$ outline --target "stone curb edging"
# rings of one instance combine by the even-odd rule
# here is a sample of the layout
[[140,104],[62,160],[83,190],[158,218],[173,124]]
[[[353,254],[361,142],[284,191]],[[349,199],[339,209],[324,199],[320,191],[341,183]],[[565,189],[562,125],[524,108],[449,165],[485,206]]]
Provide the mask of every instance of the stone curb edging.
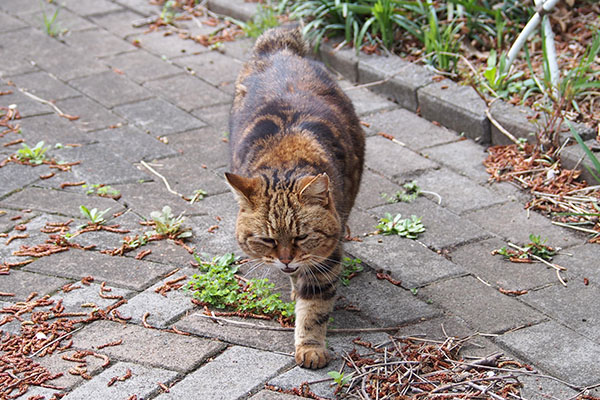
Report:
[[[332,42],[321,44],[318,55],[323,62],[353,83],[366,84],[385,81],[368,87],[372,91],[388,97],[407,110],[418,113],[422,117],[428,120],[437,122],[483,145],[502,145],[512,143],[497,127],[492,124],[486,115],[487,106],[472,87],[461,85],[448,79],[433,81],[434,73],[422,66],[411,63],[395,56],[357,55],[353,49],[345,48],[338,49]],[[532,133],[536,130],[536,126],[529,119],[537,113],[525,107],[516,106],[500,101],[494,101],[489,111],[493,118],[515,136],[533,141]],[[242,0],[208,0],[208,6],[211,11],[245,21],[251,19],[256,12],[257,3],[246,2]],[[589,182],[593,182],[593,176],[583,166],[594,167],[579,145],[566,147],[561,156],[563,167],[571,169],[579,166],[582,172],[581,176]],[[574,127],[590,147],[594,144],[594,129],[575,123]],[[565,125],[561,134],[561,143],[572,135]]]

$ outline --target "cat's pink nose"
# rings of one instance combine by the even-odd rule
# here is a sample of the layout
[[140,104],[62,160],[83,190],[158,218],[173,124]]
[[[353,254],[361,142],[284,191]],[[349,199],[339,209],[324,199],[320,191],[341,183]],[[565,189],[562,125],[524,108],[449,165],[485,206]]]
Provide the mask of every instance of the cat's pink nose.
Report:
[[291,257],[282,257],[278,259],[280,260],[280,262],[287,266],[292,262],[292,261]]

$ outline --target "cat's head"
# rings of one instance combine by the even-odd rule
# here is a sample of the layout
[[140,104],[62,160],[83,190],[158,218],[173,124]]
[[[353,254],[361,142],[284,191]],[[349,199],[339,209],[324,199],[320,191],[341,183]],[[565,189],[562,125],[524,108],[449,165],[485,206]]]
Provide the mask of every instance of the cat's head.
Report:
[[236,238],[242,250],[255,260],[278,267],[285,273],[294,274],[304,268],[317,267],[328,259],[337,247],[342,229],[329,188],[330,182],[327,174],[314,175],[302,177],[292,182],[269,184],[264,177],[249,178],[227,173],[226,178],[238,200],[240,207],[236,227]]

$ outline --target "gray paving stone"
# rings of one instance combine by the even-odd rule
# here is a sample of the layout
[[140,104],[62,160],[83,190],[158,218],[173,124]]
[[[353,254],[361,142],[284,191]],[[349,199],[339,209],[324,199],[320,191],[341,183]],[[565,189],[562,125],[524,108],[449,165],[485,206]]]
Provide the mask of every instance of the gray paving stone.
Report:
[[234,89],[234,84],[242,66],[242,62],[228,57],[217,52],[207,52],[205,53],[178,58],[174,61],[176,64],[196,73],[196,76],[227,93],[232,94]]
[[[100,73],[106,71],[106,67],[98,61],[92,58],[92,57],[77,50],[65,46],[57,51],[46,51],[32,57],[40,67],[56,76],[63,81],[69,81],[78,78]],[[56,56],[60,53],[60,57]]]
[[81,97],[73,98],[57,101],[55,104],[64,112],[70,115],[78,116],[80,118],[72,122],[82,130],[87,132],[102,129],[124,123],[123,119],[103,107],[94,101],[82,96]]
[[567,386],[553,380],[532,376],[525,376],[519,379],[523,384],[521,391],[521,397],[532,400],[546,400],[553,397],[556,398],[565,399],[574,398],[579,393]]
[[[14,226],[21,224],[25,224],[33,218],[38,214],[31,212],[26,213],[18,211],[2,208],[0,206],[0,232],[4,233],[8,232],[14,228]],[[17,218],[16,220],[12,218]]]
[[434,304],[444,308],[448,312],[465,320],[471,328],[481,332],[489,333],[504,332],[508,330],[543,321],[546,317],[515,299],[504,295],[492,288],[485,285],[472,277],[468,276],[435,283],[419,290],[419,297],[431,300]]
[[[217,89],[192,75],[186,74],[181,74],[167,78],[149,81],[144,84],[145,87],[153,91],[158,95],[161,95],[170,100],[176,105],[186,111],[191,111],[196,108],[213,105],[222,104],[230,104],[232,100],[231,96]],[[193,93],[192,97],[189,93]]]
[[0,14],[0,32],[5,32],[18,29],[25,27],[26,27],[26,24],[25,24],[18,19],[11,16],[5,13],[1,13],[3,14]]
[[[190,218],[194,228],[194,237],[192,241],[195,245],[196,253],[207,253],[212,255],[216,255],[233,252],[237,254],[241,254],[240,250],[234,235],[235,220],[234,216],[228,216],[219,222],[212,216],[202,216]],[[208,229],[216,225],[220,227],[208,233]],[[237,213],[237,208],[233,208],[231,214]]]
[[[163,241],[153,242],[145,246],[137,252],[133,252],[126,255],[128,257],[134,257],[140,252],[144,250],[150,250],[153,252],[145,257],[144,260],[162,264],[169,266],[172,269],[189,267],[190,263],[194,261],[194,259],[192,255],[182,247],[175,244],[170,240],[161,240]],[[187,240],[186,244],[192,248],[195,248],[194,243]]]
[[33,397],[38,396],[43,396],[43,398],[51,398],[55,394],[60,394],[60,391],[54,389],[46,388],[38,386],[32,386],[24,395],[16,398],[18,400],[27,400]]
[[[4,196],[14,191],[30,184],[39,179],[39,175],[46,173],[46,167],[40,168],[26,165],[22,165],[11,163],[9,163],[0,169],[0,197]],[[1,157],[2,160],[5,157]]]
[[[137,7],[135,11],[125,10],[103,14],[94,15],[88,18],[96,24],[117,36],[123,39],[130,35],[139,33],[144,28],[136,28],[132,26],[133,22],[141,20],[143,18]],[[160,12],[158,7],[149,5],[156,14]]]
[[401,237],[383,236],[377,235],[365,238],[360,242],[348,242],[345,246],[346,250],[375,269],[389,271],[394,278],[402,281],[402,287],[408,289],[422,286],[437,280],[463,274],[464,270],[427,248],[419,242]]
[[186,278],[181,283],[185,284],[191,277],[194,272],[190,269],[186,269],[159,282],[144,291],[131,299],[119,309],[122,315],[132,317],[131,321],[141,325],[143,317],[146,313],[150,313],[146,320],[149,325],[159,328],[166,328],[175,320],[193,308],[195,306],[191,302],[191,296],[187,295],[181,290],[173,290],[166,293],[164,296],[154,291],[165,284],[165,282],[185,276]]
[[428,247],[437,251],[446,248],[452,247],[489,236],[489,233],[483,230],[476,225],[459,217],[459,216],[434,202],[421,197],[410,203],[406,203],[402,202],[378,207],[370,210],[371,214],[377,217],[378,219],[382,217],[388,212],[394,216],[400,213],[405,219],[415,215],[422,218],[422,223],[425,225],[426,231],[418,236],[418,241],[424,244]]
[[166,36],[163,31],[155,31],[150,33],[138,33],[127,37],[132,43],[134,42],[140,47],[162,58],[171,59],[188,55],[210,51],[209,49],[191,40],[183,40],[176,35],[175,34]]
[[135,50],[137,51],[124,53],[103,59],[102,61],[112,68],[123,72],[133,81],[140,83],[181,73],[181,69],[162,59],[143,50]]
[[169,144],[183,154],[188,154],[193,155],[196,159],[195,164],[200,166],[204,165],[213,170],[228,166],[229,160],[229,146],[227,142],[223,141],[223,130],[218,130],[211,127],[207,127],[202,129],[179,133],[179,134],[168,136]]
[[596,361],[600,358],[600,346],[567,328],[553,321],[540,324],[499,336],[495,340],[525,360],[532,363],[545,372],[576,385],[583,386],[599,384],[600,368]]
[[224,344],[218,341],[204,339],[193,336],[182,335],[154,329],[149,329],[138,325],[130,324],[123,325],[119,323],[108,321],[99,321],[87,326],[73,336],[73,344],[76,348],[89,349],[94,349],[103,344],[123,339],[122,345],[106,347],[98,351],[118,360],[134,362],[154,367],[183,372],[192,370],[225,348]]
[[320,383],[310,384],[310,390],[317,395],[323,398],[330,399],[335,399],[336,397],[334,393],[335,387],[330,386],[331,381],[319,382],[320,381],[331,378],[326,372],[332,370],[338,370],[337,364],[334,368],[329,366],[319,370],[308,370],[300,367],[296,367],[275,378],[271,379],[268,384],[284,389],[300,388],[301,385],[306,382],[318,382]]
[[[537,129],[535,125],[530,121],[535,115],[535,111],[523,106],[516,106],[500,101],[495,101],[490,108],[490,113],[500,124],[503,127],[516,137],[521,138],[526,138],[530,142],[534,142]],[[513,142],[503,134],[492,123],[491,128],[491,136],[492,144],[497,145],[501,145],[512,144]]]
[[123,8],[118,5],[108,0],[63,0],[62,3],[68,8],[74,12],[80,15],[84,16],[88,16],[96,14],[105,13],[121,10]]
[[[31,63],[31,55],[36,54],[43,50],[44,45],[48,45],[55,49],[61,47],[59,43],[55,43],[50,40],[41,33],[30,27],[26,28],[0,33],[0,41],[2,45],[3,54],[10,54],[12,57],[3,57],[1,72],[2,76],[7,76],[25,73],[37,70],[37,67]],[[22,37],[32,38],[24,43]]]
[[[51,114],[53,112],[51,108],[26,96],[26,95],[20,92],[16,87],[6,84],[0,84],[0,90],[5,91],[12,91],[12,94],[6,94],[2,96],[2,102],[3,106],[15,105],[19,114],[22,119],[29,117],[47,114]],[[4,138],[8,143],[8,138],[14,141],[13,133]],[[22,125],[22,121],[16,120],[11,124],[15,125],[20,124]]]
[[425,190],[436,192],[442,197],[442,206],[460,214],[471,210],[488,207],[492,205],[501,203],[506,201],[506,200],[486,187],[482,187],[468,178],[455,173],[445,168],[441,168],[440,170],[428,171],[420,176],[417,180],[418,185]]
[[369,89],[391,98],[404,108],[414,112],[416,112],[419,103],[417,100],[417,90],[430,84],[433,74],[424,68],[403,60],[398,57],[393,57],[372,55],[360,57],[358,65],[358,81],[361,83],[368,83],[388,79],[388,81],[378,85],[373,86]]
[[231,105],[227,104],[228,105],[221,105],[205,107],[195,110],[191,113],[195,116],[206,122],[217,131],[220,138],[224,138],[228,135],[229,127],[229,120]]
[[8,13],[18,15],[18,13],[29,12],[34,10],[38,10],[40,6],[39,3],[33,0],[5,0],[0,3],[0,8],[4,10]]
[[[83,304],[93,303],[99,308],[105,308],[118,302],[118,299],[108,299],[100,296],[100,289],[101,281],[95,279],[94,283],[87,285],[77,281],[71,286],[72,290],[65,292],[61,289],[50,298],[57,302],[62,300],[62,304],[65,308],[65,312],[91,312],[93,308],[86,307],[82,307]],[[135,292],[128,290],[105,285],[106,294],[113,296],[131,297]]]
[[17,270],[11,270],[10,274],[3,276],[0,280],[0,291],[7,293],[14,293],[15,297],[3,297],[3,299],[13,302],[24,301],[33,292],[37,292],[41,296],[51,293],[70,282],[67,280],[51,276]]
[[150,213],[154,211],[161,211],[164,206],[170,206],[174,215],[178,215],[185,211],[185,216],[188,216],[200,213],[194,205],[167,191],[162,182],[151,182],[116,185],[112,186],[121,192],[122,197],[120,201],[142,218],[150,219]]
[[167,145],[150,135],[133,126],[125,125],[94,132],[93,137],[100,141],[101,145],[130,163],[146,160],[146,161],[173,156],[178,154],[177,150]]
[[40,71],[38,72],[15,76],[11,78],[18,88],[22,88],[28,92],[49,101],[63,100],[67,98],[80,96],[80,93],[57,79],[53,75]]
[[506,242],[498,238],[493,238],[487,240],[465,245],[453,250],[450,254],[452,261],[460,265],[467,271],[477,276],[496,287],[500,287],[509,290],[529,290],[557,282],[555,270],[540,263],[513,263],[505,259],[500,255],[492,255],[491,251],[507,246]]
[[348,80],[342,80],[338,82],[346,94],[352,102],[357,115],[361,116],[384,110],[398,108],[398,105],[372,92],[365,88],[360,88],[354,87]]
[[[55,21],[53,27],[59,39],[61,39],[76,31],[93,28],[95,27],[95,25],[78,15],[63,7],[60,7]],[[41,6],[36,10],[32,12],[19,14],[19,18],[34,28],[41,29],[46,33],[42,9],[44,11],[48,19],[52,18],[57,9],[57,7],[52,4],[44,3],[42,8]]]
[[123,105],[115,108],[115,111],[129,120],[144,131],[148,131],[154,135],[163,136],[194,129],[200,128],[206,125],[205,123],[178,108],[167,102],[161,99],[151,99],[131,104]]
[[[168,385],[176,378],[177,372],[163,369],[154,368],[150,368],[134,363],[119,362],[68,394],[63,398],[70,400],[98,400],[109,399],[128,398],[135,395],[139,398],[147,398],[159,392],[160,388],[158,382]],[[132,372],[132,377],[123,381],[117,381],[113,386],[108,386],[108,382],[115,376],[123,377],[129,368]]]
[[[87,381],[83,379],[80,375],[73,375],[68,372],[69,369],[77,366],[79,364],[62,359],[63,356],[73,356],[76,352],[74,349],[73,351],[57,352],[45,357],[35,357],[34,360],[43,366],[52,374],[62,373],[62,376],[48,382],[49,383],[58,387],[62,387],[66,389],[65,391],[72,390],[76,385],[80,385]],[[95,375],[101,371],[104,360],[91,356],[85,357],[87,373],[90,375]],[[26,399],[34,393],[29,391],[23,400]],[[45,397],[49,399],[50,397]]]
[[27,188],[8,197],[0,202],[2,207],[10,207],[18,209],[30,209],[55,214],[63,215],[76,218],[81,216],[79,208],[80,205],[86,205],[89,209],[96,208],[103,210],[110,208],[111,212],[115,213],[123,210],[122,206],[114,200],[100,197],[89,197],[84,194],[75,193],[64,191],[58,191],[31,187],[33,188]]
[[436,168],[437,164],[400,145],[394,143],[380,136],[376,136],[367,138],[365,161],[366,166],[383,175],[391,177],[396,180],[401,181],[407,181],[415,178],[425,170]]
[[246,61],[250,58],[255,41],[255,39],[250,37],[245,37],[243,38],[238,38],[234,41],[224,43],[224,53],[229,56],[233,57],[241,61]]
[[115,2],[145,16],[159,15],[161,9],[158,5],[146,2],[145,0],[118,0]]
[[574,280],[568,282],[568,286],[564,287],[559,284],[538,290],[532,291],[525,295],[520,297],[522,301],[534,307],[555,320],[560,322],[590,339],[600,344],[600,317],[597,311],[600,304],[600,291],[597,286],[591,285],[585,285],[582,280]]
[[376,230],[375,227],[378,223],[378,218],[372,214],[359,208],[360,207],[354,207],[347,221],[347,225],[350,229],[350,236],[357,237],[361,238],[362,236],[373,232]]
[[28,118],[21,121],[21,126],[22,136],[29,145],[33,146],[40,141],[44,141],[46,145],[50,147],[47,156],[51,156],[53,152],[52,148],[58,143],[67,144],[82,144],[91,142],[91,138],[77,127],[74,123],[53,113],[45,115],[41,115]]
[[267,390],[262,390],[255,395],[249,398],[252,400],[297,400],[301,398],[301,397],[271,391]]
[[487,156],[485,148],[480,145],[469,140],[461,140],[461,141],[434,146],[422,150],[422,153],[430,159],[448,167],[459,174],[467,176],[479,183],[486,182],[490,175],[486,171],[483,162]]
[[[592,172],[596,170],[592,162],[586,154],[581,146],[577,145],[573,145],[565,148],[561,153],[561,164],[564,169],[577,169],[581,172],[580,179],[592,184],[596,182],[596,178],[590,173],[590,168]],[[599,144],[595,139],[589,139],[584,142],[588,148],[590,148],[598,159],[600,156],[597,149]],[[561,135],[561,142],[563,140]]]
[[[539,235],[548,240],[548,245],[556,247],[565,247],[582,243],[584,240],[582,236],[573,233],[565,228],[552,225],[550,220],[535,212],[527,212],[521,203],[512,202],[508,202],[466,214],[468,219],[482,228],[514,243],[518,244],[529,243],[529,234]],[[491,214],[495,218],[490,218]]]
[[[26,233],[29,237],[25,239],[16,239],[11,241],[10,244],[6,245],[7,238],[0,242],[0,260],[12,263],[25,261],[31,258],[28,256],[19,256],[12,254],[16,251],[20,250],[22,245],[27,245],[29,246],[37,244],[45,243],[49,236],[39,231],[43,228],[48,221],[53,221],[55,222],[61,219],[46,214],[36,215],[35,213],[27,214],[23,212],[20,212],[16,215],[23,217],[15,221],[24,226],[26,230],[18,233]],[[39,264],[45,263],[44,258],[41,258],[35,262]],[[16,234],[18,232],[13,230],[10,235]]]
[[423,117],[431,121],[436,121],[449,128],[459,133],[464,132],[466,136],[480,143],[490,143],[490,124],[485,114],[486,106],[484,102],[470,86],[461,86],[445,78],[443,81],[431,83],[417,91],[418,103]]
[[[258,334],[247,335],[247,328],[228,324],[221,325],[209,319],[202,317],[205,311],[198,311],[188,315],[176,324],[177,328],[207,338],[213,337],[228,343],[245,346],[267,351],[277,351],[292,354],[294,351],[294,333],[290,332],[263,330]],[[280,324],[274,321],[251,320],[234,317],[228,317],[228,319],[247,323],[249,322],[270,327],[280,327]]]
[[362,119],[371,125],[365,130],[372,134],[383,133],[390,134],[413,150],[421,150],[428,147],[443,143],[453,142],[460,139],[455,133],[446,129],[438,127],[431,123],[404,109],[395,109],[397,110],[386,111],[368,116]]
[[216,13],[227,15],[240,20],[245,21],[249,20],[257,11],[257,5],[252,3],[248,3],[240,0],[209,0],[208,5],[209,9]]
[[69,83],[79,90],[106,107],[111,108],[122,104],[134,102],[152,97],[150,92],[119,74],[112,71],[108,71],[100,74],[93,75],[70,81]]
[[57,254],[44,258],[44,263],[34,262],[23,269],[32,272],[40,272],[78,280],[84,277],[91,276],[99,282],[105,281],[110,285],[136,290],[143,290],[156,281],[162,276],[173,269],[173,267],[125,257],[106,255],[91,251],[72,250]]
[[129,43],[115,36],[103,29],[93,29],[73,33],[65,37],[65,40],[70,46],[78,48],[85,48],[89,54],[99,58],[125,52],[136,50],[136,47]]
[[352,82],[358,82],[358,57],[355,50],[347,47],[338,48],[339,40],[335,40],[323,42],[319,49],[319,57],[326,66],[342,75],[346,79]]
[[[215,400],[224,399],[239,399],[260,388],[271,377],[284,368],[288,367],[294,363],[293,358],[244,347],[234,346],[182,380],[171,388],[170,392],[162,394],[155,399],[160,400],[179,399],[191,396],[198,398],[207,397]],[[230,379],[233,375],[237,379]]]
[[554,262],[567,268],[569,272],[569,275],[574,274],[579,279],[587,278],[589,282],[595,285],[600,285],[600,264],[598,264],[598,249],[597,245],[591,243],[587,243],[583,245],[570,248],[555,257]]

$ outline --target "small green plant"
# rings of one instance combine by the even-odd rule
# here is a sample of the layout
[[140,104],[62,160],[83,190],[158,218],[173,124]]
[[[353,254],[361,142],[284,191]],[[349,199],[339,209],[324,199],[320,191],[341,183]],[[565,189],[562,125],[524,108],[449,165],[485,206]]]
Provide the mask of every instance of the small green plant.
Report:
[[586,165],[584,165],[588,171],[599,184],[600,182],[600,162],[588,146],[586,145],[581,137],[569,122],[567,122],[571,132],[573,136],[584,151],[589,160],[591,161],[594,167],[595,171],[590,168]]
[[416,296],[418,293],[418,288],[411,288],[410,291],[413,296]]
[[342,270],[340,278],[341,283],[345,286],[348,286],[351,279],[358,273],[364,270],[363,266],[361,265],[362,261],[358,258],[354,258],[344,257],[342,261],[343,270]]
[[229,308],[240,312],[265,315],[291,321],[294,315],[294,303],[286,303],[279,298],[280,294],[272,292],[275,286],[266,279],[252,279],[245,282],[236,276],[238,269],[238,260],[232,252],[221,256],[213,257],[211,261],[205,261],[206,255],[202,257],[196,254],[194,256],[199,265],[202,274],[195,274],[186,286],[186,290],[192,293],[193,297],[202,302],[220,309]]
[[494,49],[491,49],[489,55],[487,62],[487,66],[483,73],[483,77],[484,77],[488,87],[493,90],[495,95],[501,98],[507,98],[511,95],[517,93],[522,93],[535,87],[535,83],[534,79],[519,80],[524,75],[524,71],[519,71],[514,74],[510,75],[506,67],[506,63],[507,57],[506,53],[502,53],[499,57]]
[[552,257],[558,253],[558,249],[546,245],[547,239],[541,239],[541,235],[529,234],[530,243],[521,248],[513,245],[511,249],[506,246],[496,250],[492,251],[492,254],[498,254],[503,256],[504,258],[517,261],[520,260],[531,260],[535,256],[548,261],[552,260]]
[[190,199],[190,203],[192,204],[196,202],[204,199],[208,194],[205,190],[199,189],[197,190],[195,190],[194,193],[193,197]]
[[95,194],[102,197],[110,197],[115,199],[120,197],[120,191],[111,187],[110,185],[98,184],[92,184],[90,185],[84,185],[81,187],[89,189],[85,193],[89,195]]
[[98,225],[103,224],[106,220],[102,217],[111,209],[109,208],[101,212],[97,208],[89,209],[85,205],[80,205],[79,208],[81,213],[91,224]]
[[178,2],[174,0],[169,0],[164,3],[160,16],[161,20],[166,24],[171,24],[175,18],[176,17],[176,13],[178,6]]
[[376,227],[381,235],[397,235],[409,238],[410,239],[416,239],[420,233],[425,232],[425,227],[421,222],[421,218],[413,215],[409,218],[403,219],[402,218],[400,213],[393,217],[390,213],[386,213],[384,217],[380,219],[380,223]]
[[421,189],[414,180],[403,185],[403,190],[398,191],[390,197],[386,192],[381,194],[386,201],[390,203],[405,202],[409,203],[415,200],[421,193]]
[[346,376],[344,373],[340,373],[337,371],[329,371],[327,374],[331,377],[338,386],[338,388],[340,388],[348,384],[352,378],[352,374]]
[[149,236],[162,235],[175,239],[181,239],[188,238],[192,236],[191,228],[183,228],[182,226],[185,219],[182,214],[176,217],[175,218],[170,207],[168,206],[164,206],[161,212],[157,211],[151,212],[150,216],[154,223],[154,230],[144,233]]
[[257,11],[252,20],[244,22],[230,18],[229,19],[241,28],[247,36],[255,38],[259,36],[265,31],[274,27],[279,26],[280,22],[278,17],[279,13],[269,4],[258,4]]
[[427,63],[442,71],[455,72],[457,66],[458,56],[458,52],[460,45],[460,40],[459,33],[463,25],[462,23],[455,24],[454,21],[442,28],[439,23],[435,9],[432,4],[429,4],[428,26],[423,29],[424,33],[424,43]]
[[148,236],[145,234],[141,236],[137,235],[133,237],[126,236],[121,242],[131,249],[135,249],[142,246],[146,245],[148,242]]
[[44,141],[39,141],[34,148],[29,147],[26,143],[22,143],[22,148],[16,151],[16,157],[21,161],[25,161],[35,165],[39,165],[43,163],[46,159],[45,153],[48,149],[48,147],[44,147]]
[[46,10],[41,2],[42,14],[42,20],[45,33],[51,37],[55,37],[59,35],[61,31],[57,21],[58,16],[60,8],[58,5],[52,16],[50,17],[46,14]]

